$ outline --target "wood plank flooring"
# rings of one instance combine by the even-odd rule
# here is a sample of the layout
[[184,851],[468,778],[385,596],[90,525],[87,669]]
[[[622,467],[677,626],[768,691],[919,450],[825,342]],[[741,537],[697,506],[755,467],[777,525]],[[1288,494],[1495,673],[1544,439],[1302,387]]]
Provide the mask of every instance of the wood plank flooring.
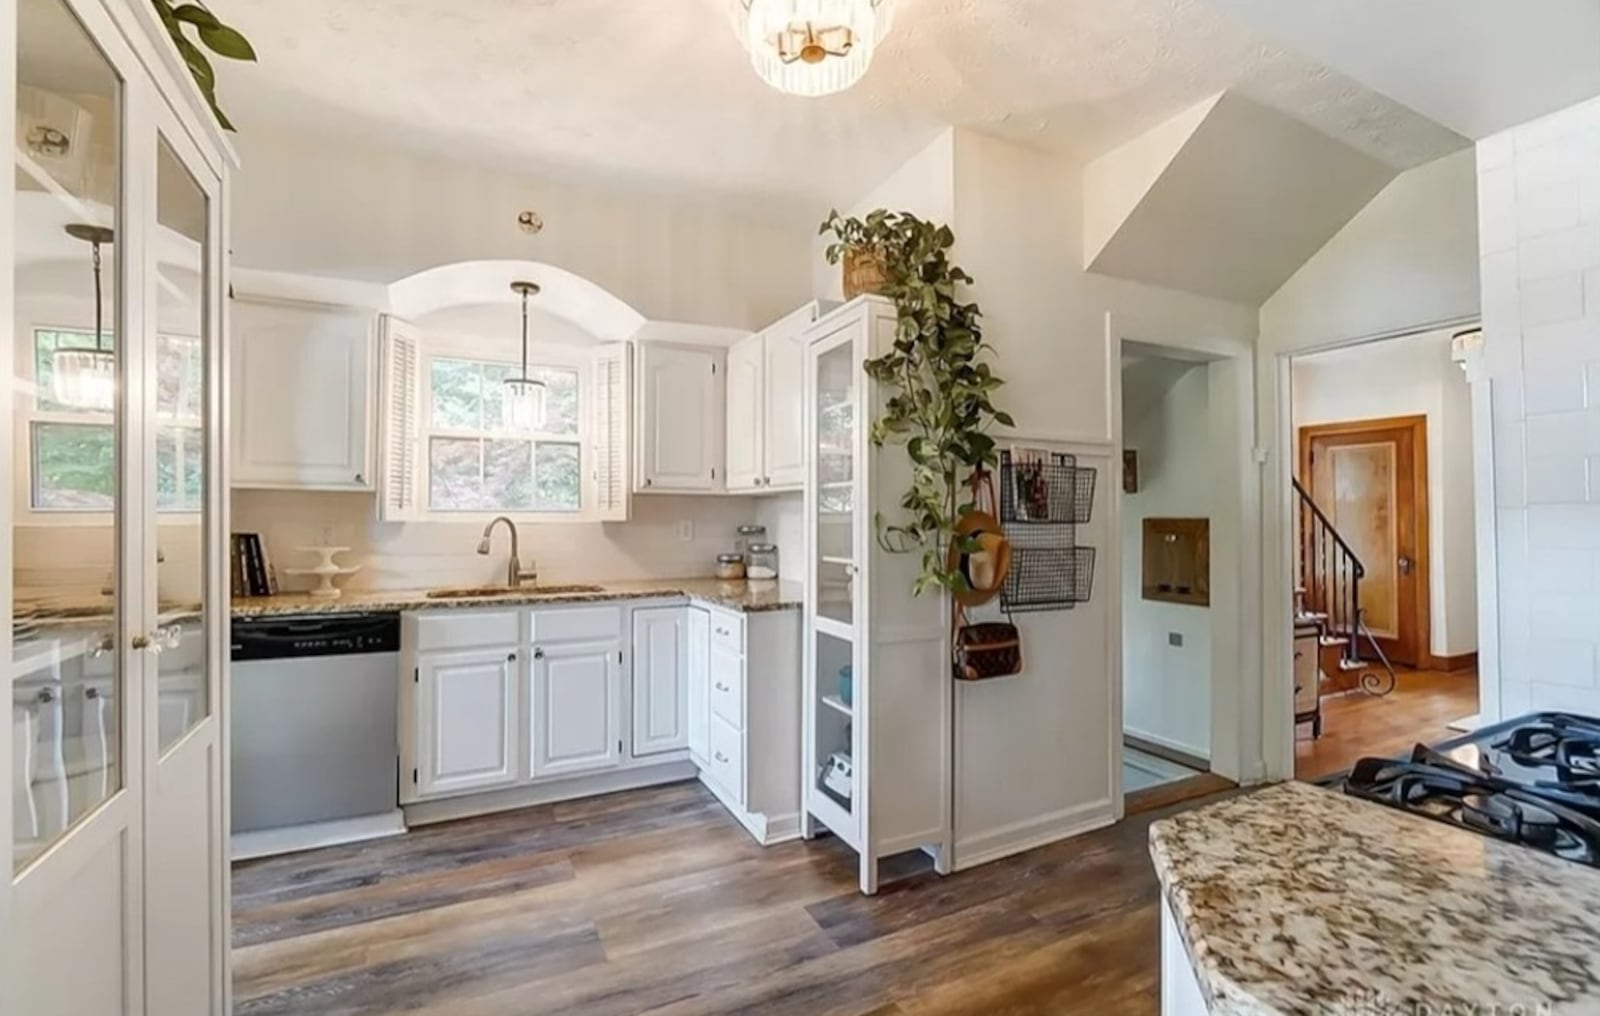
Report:
[[1308,781],[1345,770],[1362,756],[1388,756],[1407,753],[1417,743],[1434,743],[1456,735],[1446,724],[1477,711],[1478,675],[1473,669],[1448,672],[1401,669],[1396,690],[1387,697],[1375,698],[1357,693],[1323,699],[1323,738],[1313,740],[1309,722],[1296,727],[1296,777]]
[[877,898],[857,894],[855,855],[831,838],[764,849],[752,843],[702,786],[686,783],[424,828],[404,837],[241,864],[234,869],[235,1011],[239,1016],[423,1013],[432,1016],[531,1016],[535,1014],[899,1014],[1155,1014],[1159,1009],[1158,888],[1146,851],[1147,826],[1163,812],[1148,812],[1114,827],[940,880],[918,856],[901,860]]

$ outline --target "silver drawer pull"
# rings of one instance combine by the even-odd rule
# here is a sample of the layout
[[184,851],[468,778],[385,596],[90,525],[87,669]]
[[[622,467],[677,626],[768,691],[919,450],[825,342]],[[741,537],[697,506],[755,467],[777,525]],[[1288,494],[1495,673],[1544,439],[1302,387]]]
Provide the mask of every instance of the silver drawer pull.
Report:
[[730,690],[728,686],[719,682],[715,684],[716,690],[726,693]]
[[722,763],[728,763],[729,759],[720,752],[716,752],[714,755],[715,760]]

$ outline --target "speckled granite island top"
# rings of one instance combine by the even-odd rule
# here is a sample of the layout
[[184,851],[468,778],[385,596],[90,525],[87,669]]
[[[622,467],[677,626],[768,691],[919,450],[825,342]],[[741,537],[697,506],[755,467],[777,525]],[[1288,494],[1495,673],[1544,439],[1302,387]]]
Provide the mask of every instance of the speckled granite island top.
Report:
[[267,597],[241,597],[233,600],[233,617],[254,617],[358,611],[394,611],[468,609],[568,604],[624,599],[684,597],[698,603],[744,612],[757,612],[798,609],[802,599],[802,585],[793,582],[725,581],[712,578],[678,579],[596,583],[601,591],[541,593],[537,587],[503,595],[441,599],[428,597],[425,591],[348,591],[336,599],[317,598],[297,592]]
[[1201,987],[1214,1013],[1271,1016],[1294,1014],[1549,1014],[1559,1016],[1600,1013],[1600,871],[1307,784],[1290,782],[1157,822],[1150,829],[1151,855]]

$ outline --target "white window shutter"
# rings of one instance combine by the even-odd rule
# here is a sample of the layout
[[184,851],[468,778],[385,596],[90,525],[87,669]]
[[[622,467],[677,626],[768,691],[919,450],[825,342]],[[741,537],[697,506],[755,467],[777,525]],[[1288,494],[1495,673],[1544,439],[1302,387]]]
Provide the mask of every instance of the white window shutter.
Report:
[[594,365],[595,385],[593,428],[594,439],[591,457],[594,498],[594,517],[602,521],[625,521],[629,518],[631,491],[629,454],[631,398],[629,347],[625,342],[603,346],[596,352]]
[[420,424],[420,399],[421,395],[419,333],[409,322],[384,314],[381,320],[381,368],[380,372],[381,434],[379,518],[383,521],[405,521],[420,518],[419,492]]

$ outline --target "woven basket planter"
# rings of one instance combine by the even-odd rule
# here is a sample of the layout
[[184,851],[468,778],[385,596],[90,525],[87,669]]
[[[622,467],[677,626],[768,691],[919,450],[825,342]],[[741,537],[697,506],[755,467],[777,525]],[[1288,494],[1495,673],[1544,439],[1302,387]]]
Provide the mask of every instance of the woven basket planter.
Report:
[[849,248],[844,252],[843,265],[843,290],[846,301],[864,294],[882,295],[888,281],[885,256],[882,250]]

